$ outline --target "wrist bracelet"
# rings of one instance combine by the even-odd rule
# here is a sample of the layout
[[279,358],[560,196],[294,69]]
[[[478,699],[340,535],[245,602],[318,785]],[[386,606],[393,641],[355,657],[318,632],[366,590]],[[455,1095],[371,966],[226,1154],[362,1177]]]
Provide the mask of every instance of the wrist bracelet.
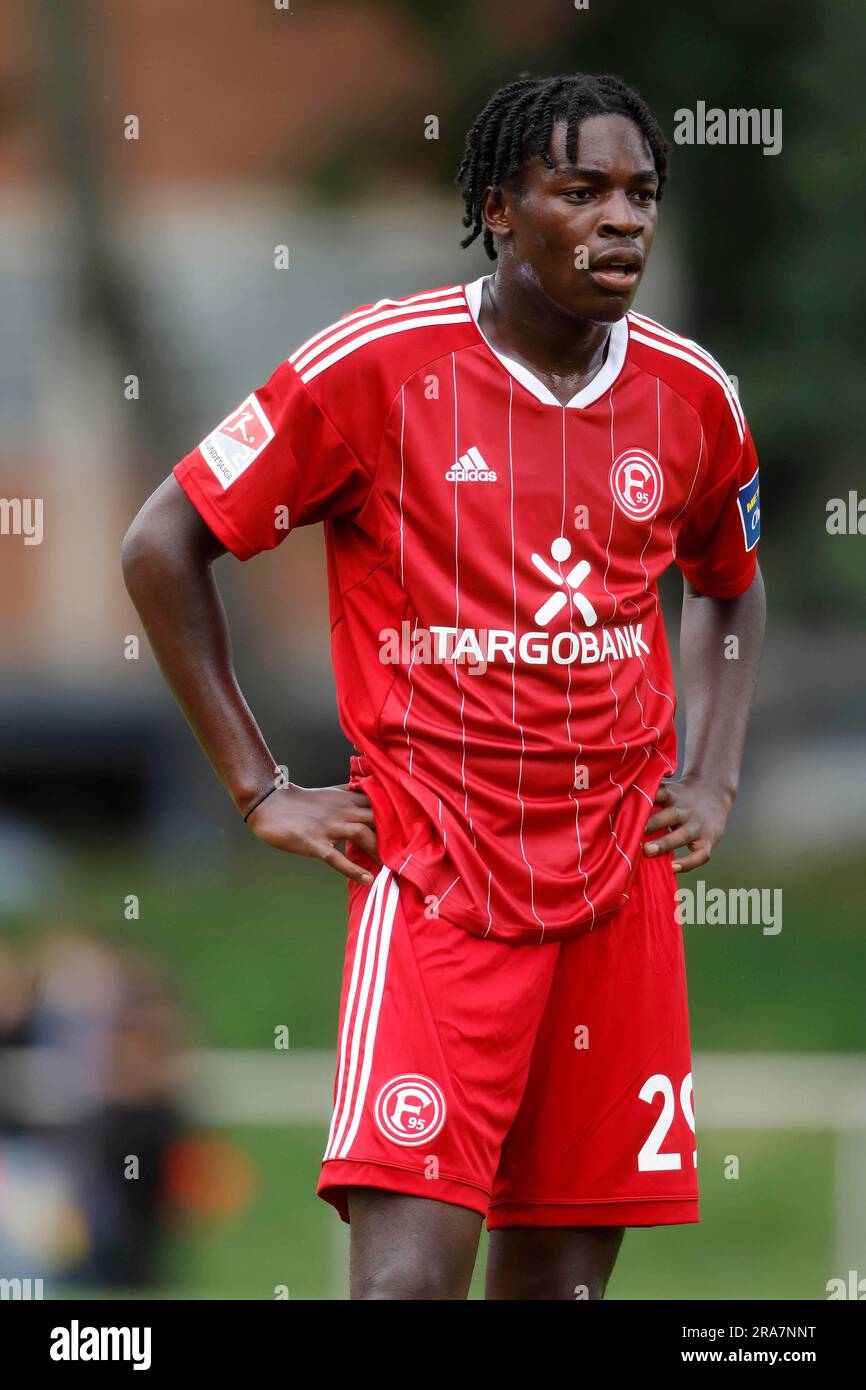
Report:
[[253,812],[274,792],[279,789],[275,783],[258,797],[246,812],[243,818],[245,824]]

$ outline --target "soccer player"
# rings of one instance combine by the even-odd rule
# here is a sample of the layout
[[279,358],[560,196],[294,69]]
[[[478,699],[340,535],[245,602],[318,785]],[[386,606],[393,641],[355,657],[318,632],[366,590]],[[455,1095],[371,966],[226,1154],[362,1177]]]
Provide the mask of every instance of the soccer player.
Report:
[[[736,394],[720,365],[698,344],[630,309],[653,239],[667,167],[667,141],[641,97],[617,78],[582,74],[518,81],[495,93],[471,127],[460,172],[469,245],[479,234],[496,270],[489,276],[358,307],[302,343],[181,462],[139,513],[125,540],[126,580],[163,670],[201,745],[253,834],[281,850],[317,857],[348,878],[348,933],[333,1111],[318,1191],[350,1223],[353,1298],[464,1298],[484,1217],[489,1227],[488,1298],[602,1298],[625,1227],[697,1221],[698,1203],[688,1016],[675,874],[706,864],[732,809],[757,671],[766,605],[755,552],[760,520],[756,452]],[[354,746],[347,783],[318,789],[287,785],[238,687],[211,563],[227,550],[243,561],[278,545],[295,526],[325,523],[332,649],[341,725]],[[675,781],[674,690],[656,581],[673,561],[684,575],[681,654],[686,720],[684,762]]]

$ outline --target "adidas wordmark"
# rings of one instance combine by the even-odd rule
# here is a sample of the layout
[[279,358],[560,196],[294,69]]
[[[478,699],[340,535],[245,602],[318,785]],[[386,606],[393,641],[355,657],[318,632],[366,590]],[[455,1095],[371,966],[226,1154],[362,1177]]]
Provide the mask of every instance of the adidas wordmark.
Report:
[[471,446],[468,451],[459,457],[455,466],[448,470],[445,475],[446,480],[456,482],[497,482],[497,473],[489,468],[476,446]]

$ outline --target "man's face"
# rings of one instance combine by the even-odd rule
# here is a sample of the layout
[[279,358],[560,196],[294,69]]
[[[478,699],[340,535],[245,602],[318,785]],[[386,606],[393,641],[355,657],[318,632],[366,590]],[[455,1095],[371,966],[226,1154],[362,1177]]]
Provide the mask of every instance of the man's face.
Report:
[[529,287],[575,317],[609,324],[623,317],[630,306],[639,285],[655,231],[657,215],[656,194],[658,181],[649,147],[637,124],[622,115],[604,115],[587,118],[577,129],[577,162],[568,164],[565,152],[565,122],[558,122],[553,129],[549,152],[557,167],[551,171],[537,156],[527,162],[516,190],[503,187],[499,204],[486,195],[485,210],[488,225],[497,237],[500,260]]

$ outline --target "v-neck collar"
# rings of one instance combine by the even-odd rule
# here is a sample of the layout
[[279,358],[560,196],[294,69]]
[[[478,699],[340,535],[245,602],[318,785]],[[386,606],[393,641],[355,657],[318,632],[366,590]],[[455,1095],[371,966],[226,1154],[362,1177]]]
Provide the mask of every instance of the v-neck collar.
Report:
[[[585,408],[603,396],[619,375],[625,362],[629,334],[626,316],[611,326],[607,355],[604,364],[592,380],[565,403],[565,408]],[[538,400],[544,404],[563,408],[563,404],[535,374],[522,364],[496,350],[485,336],[478,324],[484,283],[490,276],[484,276],[463,286],[468,307],[479,335],[488,348],[508,372]]]

